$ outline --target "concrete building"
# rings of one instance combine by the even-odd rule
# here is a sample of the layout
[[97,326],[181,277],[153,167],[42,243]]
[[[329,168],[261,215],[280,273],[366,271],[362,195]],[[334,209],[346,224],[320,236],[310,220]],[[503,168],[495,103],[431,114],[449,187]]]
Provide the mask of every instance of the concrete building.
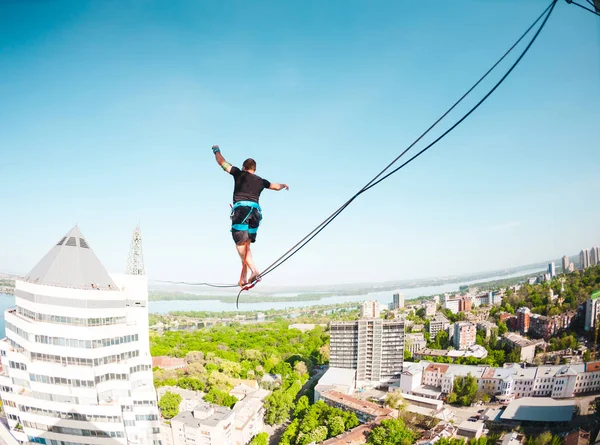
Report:
[[542,340],[530,340],[515,333],[510,333],[508,332],[504,334],[503,341],[507,344],[513,349],[518,349],[520,352],[520,361],[523,362],[533,363],[537,347],[542,347],[546,343]]
[[436,303],[432,301],[427,301],[429,302],[425,302],[424,306],[425,310],[425,316],[427,317],[434,316],[436,313],[437,309],[437,305]]
[[458,322],[454,324],[454,328],[453,343],[456,349],[462,350],[467,349],[475,344],[476,340],[476,325],[472,323],[468,322]]
[[460,312],[460,299],[454,298],[447,298],[444,300],[443,307],[448,310],[455,314]]
[[170,370],[184,369],[187,365],[185,359],[181,358],[172,357],[166,356],[156,356],[152,358],[152,368],[157,367],[161,369]]
[[472,298],[469,296],[463,296],[459,301],[459,312],[470,312],[472,309]]
[[576,317],[577,313],[576,311],[569,311],[550,317],[537,314],[531,314],[529,322],[529,335],[534,338],[542,338],[547,341],[549,341],[551,337],[564,331],[570,328],[572,320]]
[[523,335],[527,334],[529,330],[530,322],[531,310],[527,307],[522,307],[517,310],[517,327],[520,333]]
[[171,420],[172,436],[174,445],[202,444],[205,445],[234,445],[234,430],[235,412],[225,407],[213,405],[203,402],[195,407],[193,411],[181,412]]
[[393,296],[392,309],[395,310],[404,308],[404,294],[402,293],[394,293]]
[[349,395],[353,394],[356,384],[356,373],[355,369],[349,369],[330,367],[328,369],[320,379],[314,389],[314,400],[318,401],[322,393],[333,390],[343,394]]
[[549,277],[552,278],[556,277],[556,271],[555,264],[554,262],[550,262],[548,265],[548,269],[547,273],[551,276]]
[[562,263],[563,273],[567,273],[569,268],[570,262],[569,258],[566,255],[562,257]]
[[426,348],[427,343],[424,337],[424,334],[421,333],[417,334],[405,334],[405,350],[410,351],[411,355],[422,349]]
[[600,299],[597,297],[600,297],[600,291],[595,291],[586,302],[585,307],[585,318],[584,327],[585,331],[590,331],[595,327],[598,316],[598,307]]
[[493,333],[497,333],[498,326],[494,323],[487,321],[481,321],[476,323],[477,330],[480,330],[485,332],[485,336],[486,340],[490,338]]
[[483,435],[484,423],[479,421],[473,422],[466,420],[458,425],[457,435],[464,437],[468,439],[479,439]]
[[386,418],[397,418],[398,414],[397,410],[389,408],[384,408],[374,403],[363,400],[357,399],[351,396],[342,394],[335,391],[327,391],[321,395],[321,399],[328,405],[347,411],[354,412],[361,423],[376,422]]
[[580,251],[580,268],[583,269],[587,269],[590,265],[590,251],[587,249]]
[[179,411],[191,411],[199,404],[203,402],[204,393],[200,391],[187,390],[176,386],[162,386],[157,389],[158,399],[162,398],[166,392],[177,394],[181,396],[181,400],[179,408]]
[[11,433],[20,443],[82,444],[143,444],[160,445],[160,426],[149,351],[147,278],[144,273],[139,231],[134,234],[130,263],[139,265],[125,275],[109,275],[78,228],[74,227],[56,244],[24,278],[15,280],[15,308],[5,311],[6,337],[0,343],[2,370],[0,374],[0,394]]
[[501,368],[447,364],[436,364],[422,361],[414,364],[407,361],[400,387],[403,392],[417,395],[420,391],[418,379],[422,378],[420,383],[425,389],[438,388],[443,395],[452,392],[454,377],[472,375],[477,379],[479,390],[496,396],[501,401],[508,402],[516,398],[531,397],[551,397],[555,399],[571,398],[597,392],[600,388],[600,362],[592,362],[577,364],[531,367],[523,367],[518,364],[507,364]]
[[450,325],[450,321],[442,314],[438,313],[430,320],[429,331],[431,339],[435,338],[438,332],[447,330]]
[[600,264],[600,251],[599,253],[600,248],[598,247],[592,247],[590,250],[590,266],[594,266]]
[[358,386],[373,383],[392,383],[399,380],[401,376],[404,353],[404,321],[399,319],[385,320],[379,318],[361,319],[350,322],[331,322],[330,327],[330,366],[338,368],[345,368],[356,369],[357,373],[356,378]]
[[380,318],[380,311],[381,313],[380,304],[378,301],[366,301],[361,304],[360,317],[363,318]]
[[233,409],[234,415],[233,445],[245,445],[249,444],[254,436],[262,432],[264,425],[264,407],[262,399],[249,395],[249,396],[237,402]]

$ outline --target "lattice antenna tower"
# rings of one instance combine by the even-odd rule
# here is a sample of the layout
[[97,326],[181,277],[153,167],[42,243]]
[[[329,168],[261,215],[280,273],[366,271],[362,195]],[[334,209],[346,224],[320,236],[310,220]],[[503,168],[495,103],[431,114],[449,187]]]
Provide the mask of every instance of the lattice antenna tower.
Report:
[[125,273],[129,275],[145,275],[145,271],[143,257],[142,242],[140,229],[138,224],[133,234],[132,239],[128,260],[126,268]]

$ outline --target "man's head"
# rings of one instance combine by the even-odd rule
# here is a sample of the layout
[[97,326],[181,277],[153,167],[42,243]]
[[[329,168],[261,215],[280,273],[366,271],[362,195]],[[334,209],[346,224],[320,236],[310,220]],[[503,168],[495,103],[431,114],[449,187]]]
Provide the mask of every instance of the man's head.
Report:
[[243,164],[243,170],[253,173],[256,171],[256,161],[251,158],[249,158],[245,160]]

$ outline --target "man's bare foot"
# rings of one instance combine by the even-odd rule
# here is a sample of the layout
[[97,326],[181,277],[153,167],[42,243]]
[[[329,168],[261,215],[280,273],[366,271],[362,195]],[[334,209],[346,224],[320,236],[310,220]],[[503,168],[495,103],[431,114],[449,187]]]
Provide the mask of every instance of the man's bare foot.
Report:
[[256,270],[256,271],[253,272],[248,281],[248,283],[252,283],[256,281],[260,281],[260,272]]

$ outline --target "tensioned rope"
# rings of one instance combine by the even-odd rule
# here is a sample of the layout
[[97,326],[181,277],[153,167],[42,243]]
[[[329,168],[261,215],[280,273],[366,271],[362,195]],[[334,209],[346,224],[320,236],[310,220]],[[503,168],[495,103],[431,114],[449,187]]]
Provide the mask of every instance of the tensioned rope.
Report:
[[565,1],[569,4],[573,4],[597,16],[600,16],[600,11],[599,13],[596,9],[596,5],[593,4],[591,0],[587,0],[587,2],[595,9],[591,9],[585,6],[580,4],[573,0],[567,0]]
[[[519,63],[531,47],[541,32],[548,20],[556,5],[557,0],[553,0],[549,6],[543,12],[508,51],[490,68],[474,86],[470,89],[440,118],[394,160],[337,210],[327,218],[311,232],[269,266],[259,275],[259,279],[269,274],[288,260],[305,246],[336,218],[344,211],[347,206],[363,193],[377,185],[407,165],[435,145],[464,121],[482,104],[483,104],[504,81]],[[530,31],[543,16],[545,18],[538,29],[528,44],[520,55],[509,69],[487,94],[460,119],[440,136],[408,160],[390,172],[382,176],[385,172],[401,158],[426,134],[472,91],[512,50]],[[248,289],[242,288],[238,294],[236,304],[238,308],[239,298],[242,292]]]
[[[499,87],[518,64],[528,51],[544,27],[558,0],[553,0],[538,17],[506,52],[498,59],[486,73],[482,76],[446,111],[410,145],[362,188],[314,229],[285,253],[272,263],[259,275],[259,279],[272,272],[288,260],[305,246],[336,218],[360,195],[394,174],[436,144],[465,120],[471,114]],[[386,172],[449,114],[453,110],[498,66],[531,31],[542,18],[544,18],[542,23],[526,47],[517,59],[496,85],[473,107],[458,121],[435,140],[403,164],[386,174]],[[169,281],[155,280],[166,283],[223,288],[239,287],[237,284],[219,284],[202,282]],[[242,288],[238,294],[236,305],[238,305],[240,294],[248,288]]]

